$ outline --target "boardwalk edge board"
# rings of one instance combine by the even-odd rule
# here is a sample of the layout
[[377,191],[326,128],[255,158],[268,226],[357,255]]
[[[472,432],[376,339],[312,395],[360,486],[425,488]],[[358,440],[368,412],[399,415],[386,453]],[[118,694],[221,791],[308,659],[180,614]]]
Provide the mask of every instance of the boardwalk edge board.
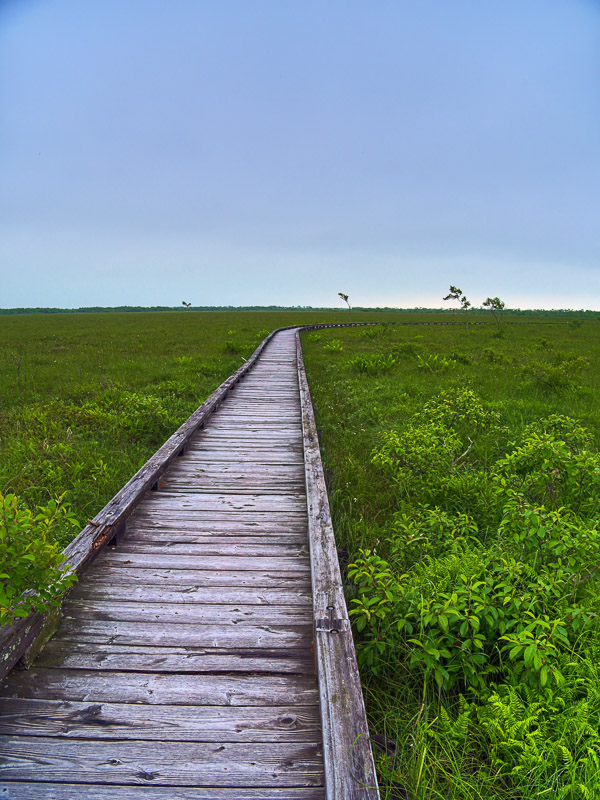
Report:
[[303,361],[300,334],[297,330],[296,337],[297,359],[303,431],[309,534],[313,597],[315,658],[320,700],[326,792],[327,799],[362,800],[377,800],[379,796],[371,744],[351,629],[344,596],[312,404]]

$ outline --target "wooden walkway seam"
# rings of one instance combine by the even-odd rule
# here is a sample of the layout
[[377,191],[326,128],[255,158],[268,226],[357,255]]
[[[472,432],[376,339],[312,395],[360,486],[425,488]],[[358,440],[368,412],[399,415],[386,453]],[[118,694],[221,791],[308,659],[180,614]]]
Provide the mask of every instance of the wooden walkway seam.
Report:
[[37,614],[0,633],[4,677],[0,685],[0,797],[9,800],[69,800],[76,797],[122,800],[275,800],[374,800],[379,797],[351,631],[344,599],[298,327],[270,333],[246,365],[229,378],[158,451],[64,552],[81,578],[65,600],[58,630],[28,670],[8,670],[30,644],[39,642],[44,620]]

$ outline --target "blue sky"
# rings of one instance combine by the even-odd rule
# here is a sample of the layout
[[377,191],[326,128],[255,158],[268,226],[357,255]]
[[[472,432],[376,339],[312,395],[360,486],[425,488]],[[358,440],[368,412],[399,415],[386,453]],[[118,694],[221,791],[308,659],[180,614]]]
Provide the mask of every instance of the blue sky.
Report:
[[345,291],[354,305],[439,306],[450,282],[459,285],[476,306],[488,295],[499,295],[512,307],[600,308],[600,3],[589,0],[419,0],[318,0],[0,0],[0,307],[107,305],[252,304],[337,305],[337,291]]

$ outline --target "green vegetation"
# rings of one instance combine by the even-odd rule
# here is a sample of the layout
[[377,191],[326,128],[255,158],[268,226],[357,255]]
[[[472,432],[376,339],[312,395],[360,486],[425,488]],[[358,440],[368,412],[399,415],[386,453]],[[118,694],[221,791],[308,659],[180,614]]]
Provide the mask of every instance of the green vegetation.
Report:
[[[344,313],[196,313],[184,308],[180,314],[157,313],[10,315],[0,316],[0,619],[0,625],[28,612],[29,607],[47,608],[53,598],[66,584],[58,569],[61,550],[218,385],[242,364],[271,329],[292,324],[344,320]],[[381,319],[383,315],[361,314],[361,320]],[[38,593],[22,601],[24,587]]]
[[[599,343],[596,318],[562,316],[563,325],[496,325],[491,314],[474,311],[468,316],[490,324],[410,327],[404,324],[316,331],[304,335],[306,359],[324,450],[338,544],[350,554],[345,576],[373,733],[384,746],[377,752],[384,796],[424,798],[596,798],[600,796],[600,637],[596,599],[600,560],[597,501],[600,478],[600,412],[597,405]],[[180,314],[5,315],[0,320],[0,621],[51,606],[68,579],[60,572],[60,550],[188,416],[246,358],[270,329],[286,325],[346,321],[346,312],[275,312],[201,313],[183,308]],[[450,313],[382,314],[352,310],[355,321],[408,322],[450,320]],[[24,587],[38,593],[23,600]]]
[[598,500],[600,485],[600,415],[598,404],[600,340],[597,321],[580,324],[485,326],[406,327],[385,325],[377,334],[350,328],[303,336],[305,357],[319,427],[323,429],[324,456],[338,546],[350,553],[345,578],[371,726],[376,742],[383,797],[412,799],[541,798],[600,798],[600,631],[597,602],[600,555]]

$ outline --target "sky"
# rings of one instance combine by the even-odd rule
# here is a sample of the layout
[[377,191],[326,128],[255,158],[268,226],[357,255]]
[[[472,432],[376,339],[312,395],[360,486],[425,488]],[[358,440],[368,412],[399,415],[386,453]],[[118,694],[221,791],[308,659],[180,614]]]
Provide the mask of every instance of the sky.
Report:
[[459,286],[475,307],[489,296],[500,296],[510,308],[600,308],[600,0],[126,0],[0,0],[0,307],[155,305],[342,305],[337,292],[346,292],[354,306],[440,307],[451,283]]

